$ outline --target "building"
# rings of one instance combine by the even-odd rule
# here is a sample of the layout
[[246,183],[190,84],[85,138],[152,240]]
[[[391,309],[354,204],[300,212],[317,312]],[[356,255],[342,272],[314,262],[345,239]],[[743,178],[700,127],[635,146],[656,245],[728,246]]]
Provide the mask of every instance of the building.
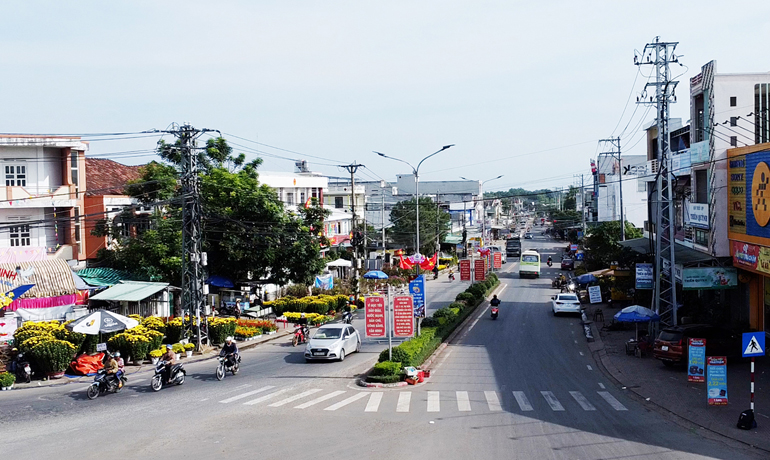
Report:
[[283,202],[284,206],[287,211],[296,211],[298,206],[303,206],[311,199],[315,198],[320,203],[324,203],[324,191],[328,186],[328,178],[320,174],[307,171],[296,172],[292,173],[276,172],[268,172],[264,171],[259,173],[259,181],[275,190],[280,201]]
[[86,188],[85,153],[90,146],[79,137],[52,136],[0,135],[0,160],[4,174],[4,183],[0,185],[0,261],[9,263],[58,258],[69,260],[82,260],[86,259],[85,236],[82,220],[86,212],[83,193]]
[[352,199],[355,198],[355,214],[360,221],[363,221],[365,213],[367,199],[365,186],[357,182],[354,188],[356,193],[351,193],[351,185],[350,180],[343,180],[335,179],[329,181],[327,188],[323,195],[323,204],[324,208],[336,210],[337,212],[347,214],[348,218],[352,218]]
[[647,183],[648,177],[646,163],[647,159],[646,155],[627,155],[621,157],[621,161],[610,155],[599,155],[597,160],[596,191],[595,199],[592,205],[598,222],[619,221],[621,217],[621,186],[622,190],[623,216],[625,221],[629,222],[638,228],[642,228],[647,217]]

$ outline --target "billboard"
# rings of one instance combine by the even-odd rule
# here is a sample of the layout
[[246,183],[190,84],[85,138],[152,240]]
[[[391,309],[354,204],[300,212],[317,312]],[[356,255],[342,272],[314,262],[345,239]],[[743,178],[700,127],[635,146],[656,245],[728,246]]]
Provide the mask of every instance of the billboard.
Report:
[[414,334],[414,325],[415,323],[413,311],[413,300],[411,296],[395,296],[393,300],[393,337],[412,337]]
[[654,284],[654,275],[653,264],[649,263],[636,263],[636,278],[635,289],[652,289]]
[[459,265],[460,277],[461,281],[471,281],[471,263],[469,259],[464,259],[459,261]]
[[682,276],[682,288],[685,290],[697,290],[726,289],[733,288],[738,285],[737,276],[737,269],[733,267],[699,267],[695,268],[684,268]]
[[365,298],[365,329],[366,337],[379,338],[386,337],[385,301],[385,297],[375,296],[370,296]]
[[486,259],[475,259],[474,262],[474,281],[484,281],[486,278]]
[[425,275],[418,275],[416,278],[409,282],[409,291],[412,295],[414,304],[414,317],[425,317]]
[[764,150],[743,155],[730,156],[728,163],[728,210],[729,216],[728,227],[731,237],[743,235],[764,238],[770,238],[770,183],[770,151]]

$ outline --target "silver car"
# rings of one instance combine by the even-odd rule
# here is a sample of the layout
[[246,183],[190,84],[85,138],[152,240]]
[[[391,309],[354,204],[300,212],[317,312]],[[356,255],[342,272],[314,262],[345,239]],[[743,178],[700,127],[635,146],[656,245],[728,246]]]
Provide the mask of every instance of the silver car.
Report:
[[560,313],[575,313],[580,314],[582,310],[581,304],[577,295],[573,293],[563,293],[552,297],[552,309],[554,316]]
[[351,325],[343,324],[328,324],[319,328],[307,344],[304,354],[306,361],[319,360],[336,360],[343,361],[347,354],[360,351],[361,343],[361,338],[359,334]]

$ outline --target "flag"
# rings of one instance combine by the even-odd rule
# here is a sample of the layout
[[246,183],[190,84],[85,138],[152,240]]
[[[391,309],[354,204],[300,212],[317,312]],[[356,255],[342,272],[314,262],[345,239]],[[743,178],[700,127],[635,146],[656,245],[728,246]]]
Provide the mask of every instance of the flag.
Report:
[[424,258],[422,262],[420,263],[420,267],[424,270],[432,270],[436,265],[438,260],[437,255],[437,253],[434,253],[434,256],[429,259],[428,258]]
[[414,264],[409,261],[408,259],[404,259],[403,255],[399,255],[399,266],[401,269],[408,270],[412,268],[413,268]]
[[305,203],[304,206],[306,209],[311,207],[311,202],[312,198],[309,197]]

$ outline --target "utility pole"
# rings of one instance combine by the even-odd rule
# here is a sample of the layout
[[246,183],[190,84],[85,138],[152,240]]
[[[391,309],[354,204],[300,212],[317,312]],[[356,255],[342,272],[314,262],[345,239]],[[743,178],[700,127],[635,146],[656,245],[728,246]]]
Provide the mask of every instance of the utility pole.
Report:
[[380,184],[381,188],[380,190],[381,200],[381,221],[382,243],[382,259],[383,267],[385,262],[386,256],[386,235],[384,223],[385,208],[384,197],[385,195],[384,190],[386,186],[386,183],[383,179]]
[[609,155],[614,158],[617,154],[618,165],[620,210],[621,236],[621,241],[625,241],[625,226],[624,213],[623,196],[622,181],[623,173],[621,155],[621,139],[619,136],[616,138],[602,139],[598,142],[608,142],[613,146],[613,151],[605,152],[599,154]]
[[[655,251],[656,267],[655,278],[654,309],[661,317],[661,323],[677,325],[677,307],[675,269],[675,214],[672,187],[672,177],[670,169],[669,104],[675,101],[675,90],[678,82],[671,80],[669,63],[677,63],[679,58],[673,53],[679,42],[661,42],[657,36],[655,42],[646,44],[641,57],[635,56],[634,61],[635,65],[655,65],[656,80],[647,84],[644,92],[636,102],[644,104],[655,104],[657,109],[657,157],[658,169],[656,183],[657,190],[655,203],[656,215],[655,235],[656,239]],[[647,98],[646,87],[655,87],[655,97]],[[668,269],[664,270],[667,262]]]
[[[353,164],[347,165],[340,165],[340,167],[344,168],[351,174],[351,212],[352,216],[351,221],[351,232],[353,236],[351,243],[358,243],[359,239],[356,232],[357,222],[356,218],[355,197],[355,174],[358,168],[365,166],[354,162]],[[358,290],[357,283],[358,277],[359,263],[358,244],[352,244],[354,252],[354,278],[356,281],[356,291]],[[356,296],[357,299],[357,292],[355,292]]]
[[585,175],[581,174],[581,205],[582,225],[583,239],[586,235],[586,216],[585,209],[584,176]]

